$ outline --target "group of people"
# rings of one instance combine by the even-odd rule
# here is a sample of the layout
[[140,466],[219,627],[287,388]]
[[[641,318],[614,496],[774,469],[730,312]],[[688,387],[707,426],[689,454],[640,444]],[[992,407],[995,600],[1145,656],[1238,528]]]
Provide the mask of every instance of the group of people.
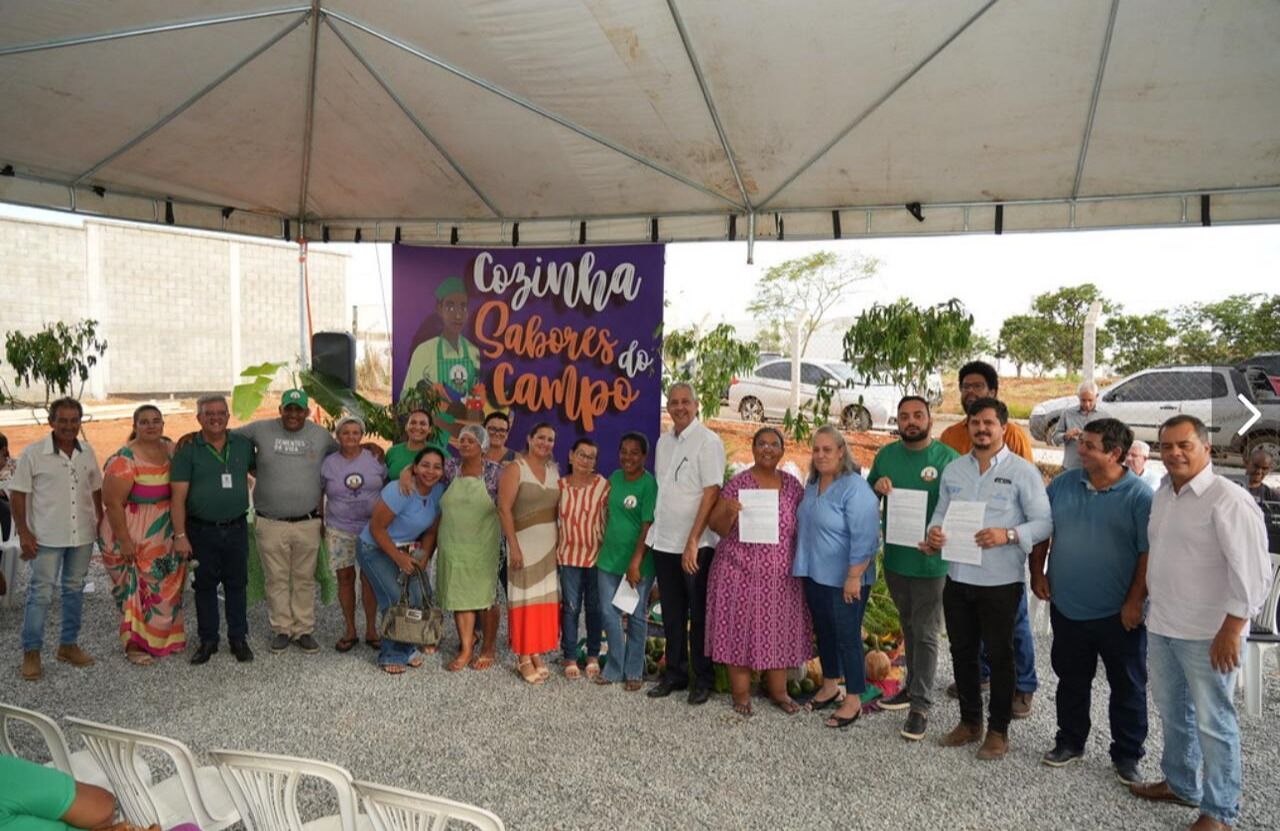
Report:
[[[246,623],[249,475],[253,474],[253,533],[265,578],[272,651],[320,649],[314,637],[317,555],[322,538],[337,579],[346,630],[334,648],[346,652],[358,644],[357,595],[364,597],[364,640],[377,648],[380,669],[397,675],[422,664],[424,648],[378,636],[377,615],[427,583],[414,577],[435,561],[437,603],[453,616],[459,645],[446,670],[486,669],[495,663],[501,588],[506,588],[509,640],[520,678],[536,686],[553,674],[543,657],[559,649],[563,675],[638,690],[643,686],[648,595],[656,579],[666,638],[665,664],[649,698],[683,692],[694,706],[709,700],[716,662],[727,666],[733,710],[752,715],[751,674],[761,673],[761,691],[782,712],[821,711],[826,727],[847,728],[860,719],[866,687],[862,624],[883,542],[883,573],[902,620],[906,680],[882,708],[907,711],[900,734],[915,741],[927,734],[942,631],[948,635],[960,716],[942,746],[978,744],[977,759],[995,760],[1008,753],[1010,721],[1030,714],[1037,683],[1025,585],[1051,605],[1058,732],[1043,763],[1060,767],[1081,758],[1090,729],[1090,692],[1099,657],[1110,685],[1111,758],[1117,775],[1139,796],[1200,807],[1194,829],[1228,828],[1238,814],[1242,765],[1232,690],[1249,618],[1261,607],[1272,580],[1264,523],[1251,493],[1214,473],[1205,424],[1177,415],[1159,429],[1159,451],[1168,475],[1154,489],[1139,476],[1146,454],[1127,426],[1091,407],[1096,390],[1082,387],[1080,418],[1059,422],[1073,462],[1046,487],[1023,428],[1010,421],[994,367],[973,361],[958,372],[965,417],[934,439],[929,401],[908,395],[897,406],[898,439],[880,449],[865,479],[839,429],[816,429],[805,482],[782,470],[784,436],[771,426],[755,432],[751,466],[726,481],[724,443],[699,420],[695,390],[682,382],[667,390],[672,428],[660,435],[651,474],[645,435],[623,435],[611,475],[597,473],[602,450],[589,438],[575,439],[563,474],[555,461],[556,433],[547,423],[532,426],[523,453],[506,448],[511,419],[500,411],[458,430],[455,453],[430,443],[431,413],[410,413],[404,441],[385,453],[365,440],[359,418],[342,418],[333,435],[309,420],[305,392],[286,391],[278,417],[227,431],[227,401],[210,395],[197,402],[198,432],[170,446],[157,408],[139,407],[131,439],[100,469],[91,447],[78,439],[81,405],[67,398],[50,407],[51,436],[25,450],[9,483],[24,558],[34,561],[23,630],[23,677],[38,679],[44,622],[60,570],[63,624],[57,659],[82,667],[94,660],[77,645],[81,583],[97,537],[121,612],[120,636],[130,662],[145,665],[186,646],[181,611],[185,570],[193,567],[200,664],[218,651],[220,585],[231,652],[240,661],[253,660]],[[1148,674],[1165,729],[1161,782],[1142,782]],[[787,693],[786,670],[810,659],[816,647],[825,681],[803,706]],[[924,503],[919,541],[884,534],[898,512]],[[586,618],[585,666],[578,664],[578,625]],[[776,521],[758,522],[776,504]]]

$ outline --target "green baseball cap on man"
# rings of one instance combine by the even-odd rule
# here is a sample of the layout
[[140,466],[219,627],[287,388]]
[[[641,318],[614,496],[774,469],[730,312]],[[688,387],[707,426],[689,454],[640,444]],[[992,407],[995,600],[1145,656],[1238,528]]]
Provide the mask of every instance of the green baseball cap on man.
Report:
[[305,409],[309,407],[309,400],[307,395],[302,389],[289,389],[284,392],[281,399],[281,407],[296,406]]

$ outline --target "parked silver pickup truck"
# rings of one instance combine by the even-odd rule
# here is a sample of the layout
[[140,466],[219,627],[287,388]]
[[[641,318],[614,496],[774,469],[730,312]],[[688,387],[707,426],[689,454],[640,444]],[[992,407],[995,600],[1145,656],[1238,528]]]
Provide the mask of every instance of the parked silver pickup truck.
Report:
[[[1261,447],[1280,461],[1280,401],[1265,372],[1259,369],[1201,365],[1160,367],[1140,371],[1100,390],[1099,407],[1129,425],[1137,438],[1155,444],[1158,427],[1170,417],[1182,413],[1198,416],[1209,428],[1214,455],[1220,457],[1240,457]],[[1053,431],[1063,410],[1078,406],[1076,396],[1064,396],[1037,404],[1030,414],[1029,429],[1034,437],[1044,442]],[[1263,413],[1242,435],[1238,432],[1254,415],[1240,396]]]

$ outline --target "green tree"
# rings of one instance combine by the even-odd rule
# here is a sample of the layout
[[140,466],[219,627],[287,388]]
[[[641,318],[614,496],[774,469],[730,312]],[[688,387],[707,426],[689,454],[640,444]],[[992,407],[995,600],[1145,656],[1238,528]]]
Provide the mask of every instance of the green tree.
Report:
[[889,305],[876,304],[861,313],[843,337],[845,360],[857,374],[874,382],[887,382],[922,394],[927,388],[929,375],[942,365],[946,358],[970,350],[973,342],[973,317],[957,299],[928,307],[918,307],[905,297]]
[[[872,279],[878,273],[881,263],[878,259],[861,255],[842,257],[831,251],[822,251],[811,255],[786,261],[770,268],[757,283],[757,296],[746,308],[759,323],[763,332],[789,333],[797,320],[801,320],[801,355],[806,353],[809,340],[821,324],[826,314],[845,299],[845,291],[857,283]],[[791,338],[783,336],[782,341],[789,344]]]
[[1146,315],[1118,315],[1110,317],[1105,326],[1110,344],[1108,361],[1117,373],[1128,374],[1152,367],[1171,363],[1176,360],[1176,331],[1170,322],[1166,311],[1160,310]]
[[1018,377],[1022,376],[1024,366],[1033,365],[1047,368],[1055,362],[1051,346],[1050,327],[1045,319],[1032,315],[1015,315],[1006,319],[1001,326],[996,356],[1014,363]]
[[1174,315],[1179,334],[1178,360],[1190,363],[1235,363],[1258,352],[1280,350],[1280,295],[1253,294],[1231,295],[1219,301],[1181,306]]
[[757,361],[758,349],[754,343],[745,343],[737,339],[735,328],[728,324],[722,323],[702,335],[694,328],[679,329],[664,333],[663,346],[664,373],[663,384],[664,391],[677,381],[691,383],[696,391],[704,417],[710,418],[718,413],[720,401],[736,375],[751,372]]
[[15,373],[15,383],[22,385],[44,385],[44,405],[49,405],[55,391],[60,395],[72,394],[79,399],[92,368],[107,349],[107,341],[99,336],[97,330],[98,320],[89,319],[70,325],[63,322],[48,323],[39,331],[29,336],[17,331],[6,332],[5,345],[6,357]]
[[[1083,338],[1086,317],[1092,302],[1101,301],[1103,316],[1119,311],[1119,307],[1104,298],[1097,286],[1090,282],[1078,286],[1061,288],[1057,291],[1038,295],[1032,301],[1033,311],[1043,319],[1048,327],[1047,331],[1051,356],[1071,374],[1078,374],[1083,364]],[[1098,351],[1104,351],[1110,344],[1104,327],[1100,326],[1097,332],[1096,343]]]

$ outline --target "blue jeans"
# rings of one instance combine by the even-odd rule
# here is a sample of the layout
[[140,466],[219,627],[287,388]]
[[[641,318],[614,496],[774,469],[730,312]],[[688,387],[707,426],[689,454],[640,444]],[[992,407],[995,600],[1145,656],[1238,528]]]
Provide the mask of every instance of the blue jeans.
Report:
[[1201,813],[1231,826],[1238,816],[1242,784],[1242,764],[1238,719],[1232,696],[1238,670],[1223,674],[1212,667],[1209,657],[1210,640],[1186,640],[1148,633],[1148,643],[1151,692],[1162,721],[1164,742],[1161,769],[1171,789],[1182,798],[1199,803]]
[[598,595],[601,600],[601,614],[607,642],[609,646],[608,659],[601,673],[605,679],[613,682],[643,679],[648,629],[646,604],[654,579],[653,575],[642,577],[636,589],[641,599],[635,614],[629,615],[624,637],[622,622],[622,613],[611,601],[625,575],[611,574],[597,568]]
[[60,576],[61,594],[61,646],[77,643],[82,618],[83,588],[92,550],[92,543],[79,546],[59,547],[38,546],[36,556],[32,562],[21,639],[23,652],[42,650],[45,623],[53,598],[54,587]]
[[[377,601],[379,621],[387,609],[399,601],[402,588],[401,583],[402,573],[394,561],[375,545],[370,545],[357,538],[357,561],[363,573],[368,576]],[[381,641],[381,647],[378,659],[379,666],[395,665],[405,666],[417,650],[416,645],[392,640],[384,637]],[[421,589],[418,579],[414,577],[409,584],[411,601],[415,603],[421,603]]]
[[602,624],[600,598],[595,566],[589,568],[566,566],[559,566],[560,589],[561,645],[563,661],[577,661],[578,621],[585,602],[587,657],[598,658],[600,653]]
[[225,525],[206,523],[189,516],[187,520],[187,531],[198,566],[194,571],[193,586],[199,641],[216,645],[219,641],[220,620],[217,591],[220,584],[223,588],[228,637],[232,643],[245,641],[247,636],[248,524],[244,519]]
[[843,587],[831,587],[820,584],[807,577],[803,581],[806,602],[811,613],[824,678],[843,678],[847,693],[860,696],[866,689],[865,670],[861,632],[863,617],[872,586],[863,584],[859,599],[847,604],[843,597]]
[[[1016,677],[1015,690],[1021,693],[1034,693],[1038,688],[1034,649],[1034,642],[1029,623],[1027,592],[1024,591],[1014,624],[1014,653]],[[980,661],[981,677],[983,681],[990,680],[990,669],[985,644],[980,643]]]

